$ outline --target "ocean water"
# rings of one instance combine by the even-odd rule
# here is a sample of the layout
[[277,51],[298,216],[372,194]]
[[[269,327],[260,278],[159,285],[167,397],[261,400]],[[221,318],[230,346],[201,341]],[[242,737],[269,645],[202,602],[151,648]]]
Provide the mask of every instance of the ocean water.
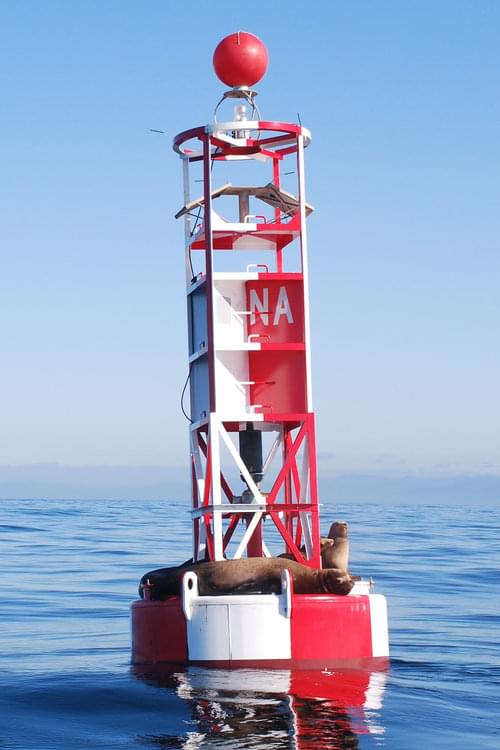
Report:
[[179,502],[36,501],[0,501],[0,748],[66,749],[121,748],[232,748],[350,748],[499,750],[500,746],[500,517],[499,508],[359,505],[323,509],[323,527],[338,517],[350,521],[352,572],[374,576],[377,590],[389,598],[391,665],[387,673],[316,671],[293,673],[287,671],[180,669],[173,672],[130,667],[129,605],[136,595],[138,579],[146,570],[188,558],[191,539],[186,505]]

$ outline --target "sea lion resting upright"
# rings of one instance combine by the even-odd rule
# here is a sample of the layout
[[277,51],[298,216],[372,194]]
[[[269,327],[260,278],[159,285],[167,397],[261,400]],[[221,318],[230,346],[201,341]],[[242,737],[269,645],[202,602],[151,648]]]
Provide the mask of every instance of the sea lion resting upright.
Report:
[[281,575],[283,570],[288,569],[292,579],[295,593],[300,594],[318,593],[348,594],[355,583],[346,571],[333,568],[323,570],[309,567],[294,561],[278,558],[246,558],[242,559],[192,563],[179,566],[159,569],[149,572],[142,577],[139,587],[139,595],[143,598],[143,586],[148,583],[152,586],[151,599],[161,600],[173,595],[179,595],[184,574],[191,571],[198,575],[198,587],[200,595],[214,595],[258,593],[281,593]]
[[[320,551],[322,564],[322,568],[334,568],[341,571],[348,571],[349,548],[348,531],[348,522],[340,520],[332,523],[327,537],[320,537]],[[288,553],[284,553],[278,556],[280,558],[294,560],[294,556]],[[306,552],[305,545],[300,548],[301,553],[305,556]]]
[[322,545],[321,552],[322,564],[324,568],[335,568],[348,572],[349,554],[348,525],[346,521],[334,521],[331,526],[328,535],[328,539],[332,540],[332,545]]

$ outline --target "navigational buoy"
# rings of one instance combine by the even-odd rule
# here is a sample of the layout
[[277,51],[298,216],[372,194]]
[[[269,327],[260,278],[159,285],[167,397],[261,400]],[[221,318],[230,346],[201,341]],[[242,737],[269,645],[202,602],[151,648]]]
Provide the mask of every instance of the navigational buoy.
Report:
[[181,399],[183,411],[189,420],[192,544],[190,565],[152,571],[144,576],[140,586],[141,599],[132,604],[132,658],[135,664],[162,662],[200,663],[215,666],[320,666],[362,663],[376,669],[385,669],[389,652],[386,599],[373,591],[373,582],[351,575],[347,569],[347,526],[342,522],[333,524],[326,540],[320,533],[315,426],[312,395],[309,313],[307,218],[314,209],[306,199],[304,151],[312,139],[309,130],[300,124],[262,119],[255,103],[256,92],[249,89],[265,74],[269,58],[264,44],[252,34],[237,31],[221,40],[213,56],[216,74],[230,88],[218,103],[236,101],[231,121],[215,121],[179,133],[172,143],[183,164],[183,203],[175,215],[184,222],[188,347],[188,374],[184,390],[189,392],[189,406]]

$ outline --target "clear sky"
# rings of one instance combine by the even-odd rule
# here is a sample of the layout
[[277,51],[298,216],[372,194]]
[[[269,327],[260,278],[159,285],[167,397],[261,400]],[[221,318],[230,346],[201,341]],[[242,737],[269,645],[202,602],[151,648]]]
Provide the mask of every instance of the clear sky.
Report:
[[[391,472],[424,475],[500,474],[500,43],[500,3],[493,0],[352,1],[223,3],[112,0],[26,1],[0,4],[0,317],[0,465],[56,464],[184,467],[187,463],[187,429],[178,401],[187,372],[182,225],[172,218],[182,203],[181,164],[170,148],[174,133],[209,121],[222,89],[211,67],[212,52],[221,37],[240,28],[258,34],[268,46],[271,66],[259,87],[259,104],[266,119],[296,120],[297,112],[314,137],[307,154],[308,199],[317,208],[309,223],[314,394],[321,473]],[[163,129],[166,136],[151,134],[150,128]]]

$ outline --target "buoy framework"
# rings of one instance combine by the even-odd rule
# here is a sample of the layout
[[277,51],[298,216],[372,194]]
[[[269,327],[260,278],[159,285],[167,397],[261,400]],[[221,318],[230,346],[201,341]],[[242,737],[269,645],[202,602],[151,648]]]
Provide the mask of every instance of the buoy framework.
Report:
[[[290,210],[292,216],[284,222],[281,209],[276,207],[271,222],[250,214],[249,199],[255,197],[280,202],[280,162],[287,153],[296,153],[302,174],[304,142],[310,138],[303,127],[281,123],[245,122],[245,138],[234,138],[233,133],[243,124],[239,121],[181,133],[173,145],[184,157],[186,167],[202,158],[205,190],[203,197],[204,217],[193,235],[189,224],[187,254],[189,260],[194,250],[204,251],[205,269],[188,283],[188,311],[190,339],[191,445],[193,476],[193,560],[206,559],[222,560],[241,519],[249,522],[234,557],[269,555],[262,537],[262,518],[271,518],[296,560],[320,567],[320,542],[315,457],[314,421],[311,392],[306,253],[304,192]],[[273,162],[271,186],[230,186],[212,191],[212,162],[234,161],[241,157],[246,161],[259,156]],[[275,268],[260,263],[250,264],[240,272],[214,270],[214,253],[241,249],[272,252]],[[231,487],[221,461],[223,449],[229,454],[248,487],[240,496]],[[223,194],[238,198],[238,220],[226,222],[212,207],[216,199]],[[284,255],[288,244],[299,238],[302,252],[302,270],[288,273],[284,268]],[[266,495],[260,488],[279,452],[283,455],[280,470]],[[263,431],[276,433],[266,460],[260,455]],[[204,144],[200,152],[191,147],[194,138]],[[239,451],[230,438],[231,432],[239,435]],[[298,451],[302,448],[302,465],[298,464]],[[305,544],[305,556],[299,549]],[[192,210],[192,201],[185,203]]]
[[[232,121],[192,128],[175,136],[173,147],[183,161],[184,204],[175,216],[184,217],[189,347],[190,438],[192,489],[193,560],[272,556],[271,531],[282,540],[282,550],[304,565],[321,568],[314,412],[312,405],[306,217],[312,212],[305,195],[304,151],[311,141],[310,132],[300,124],[248,119],[245,105],[236,104]],[[369,582],[358,582],[348,597],[326,594],[295,595],[289,575],[284,571],[281,594],[199,596],[195,573],[185,575],[181,595],[162,602],[146,598],[132,606],[133,661],[191,661],[232,666],[295,663],[319,664],[388,658],[386,598],[372,592]],[[259,40],[243,31],[221,40],[213,61],[220,78],[234,87],[222,99],[242,100],[253,107],[256,93],[249,88],[267,68],[267,52]],[[202,195],[192,199],[192,169],[201,167]],[[233,170],[237,180],[216,184],[218,164]],[[228,260],[240,257],[254,261],[236,270],[227,270]],[[295,192],[284,189],[284,172],[296,174]],[[235,65],[238,54],[253,57],[249,77],[245,78],[246,63]],[[252,176],[241,184],[241,173],[246,171]],[[256,184],[255,167],[264,175]],[[237,492],[238,474],[245,488]]]

